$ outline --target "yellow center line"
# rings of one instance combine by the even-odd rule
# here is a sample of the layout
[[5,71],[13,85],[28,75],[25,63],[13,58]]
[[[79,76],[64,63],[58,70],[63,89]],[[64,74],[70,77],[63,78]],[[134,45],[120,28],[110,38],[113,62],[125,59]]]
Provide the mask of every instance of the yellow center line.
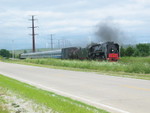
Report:
[[121,86],[134,89],[142,90],[146,91],[150,91],[150,89],[137,87],[128,85],[121,85]]

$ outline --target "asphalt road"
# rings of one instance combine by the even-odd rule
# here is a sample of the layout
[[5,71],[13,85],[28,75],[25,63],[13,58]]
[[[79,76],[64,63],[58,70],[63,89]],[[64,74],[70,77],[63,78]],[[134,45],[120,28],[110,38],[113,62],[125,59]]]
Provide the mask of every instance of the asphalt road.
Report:
[[2,74],[30,84],[65,96],[70,97],[74,99],[79,100],[84,102],[95,106],[109,111],[113,113],[150,113],[150,81],[148,80],[143,80],[127,78],[117,77],[112,76],[100,75],[95,73],[87,72],[77,72],[64,70],[54,69],[43,68],[41,67],[27,66],[18,64],[12,64],[1,62],[0,63],[0,74]]

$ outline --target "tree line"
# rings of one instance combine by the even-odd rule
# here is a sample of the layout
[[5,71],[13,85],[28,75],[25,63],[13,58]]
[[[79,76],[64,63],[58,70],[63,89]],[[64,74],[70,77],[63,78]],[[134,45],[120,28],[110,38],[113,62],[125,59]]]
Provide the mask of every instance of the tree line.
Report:
[[3,49],[0,50],[0,55],[1,57],[10,58],[12,55],[9,50]]
[[135,46],[128,46],[127,48],[123,47],[120,48],[120,55],[123,56],[130,56],[128,57],[133,56],[135,57],[140,56],[141,57],[150,56],[150,44],[138,44]]
[[[148,44],[138,44],[135,46],[130,46],[126,47],[126,48],[121,46],[120,51],[121,58],[122,57],[127,56],[131,57],[130,56],[138,57],[139,55],[141,57],[150,56],[150,43]],[[0,52],[0,56],[3,57],[8,58],[12,57],[12,53],[10,53],[10,51],[5,49],[1,49]]]

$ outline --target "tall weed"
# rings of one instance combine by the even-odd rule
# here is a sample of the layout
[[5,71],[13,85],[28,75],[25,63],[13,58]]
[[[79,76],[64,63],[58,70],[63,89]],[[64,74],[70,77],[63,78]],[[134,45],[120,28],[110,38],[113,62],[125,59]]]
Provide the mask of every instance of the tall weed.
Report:
[[77,60],[68,60],[54,59],[50,58],[46,59],[29,59],[23,60],[26,62],[38,64],[50,65],[55,66],[67,67],[76,68],[87,69],[91,70],[106,71],[124,72],[134,73],[138,73],[149,74],[150,72],[150,57],[122,57],[120,61],[116,62],[99,61],[93,61],[83,60],[85,61]]

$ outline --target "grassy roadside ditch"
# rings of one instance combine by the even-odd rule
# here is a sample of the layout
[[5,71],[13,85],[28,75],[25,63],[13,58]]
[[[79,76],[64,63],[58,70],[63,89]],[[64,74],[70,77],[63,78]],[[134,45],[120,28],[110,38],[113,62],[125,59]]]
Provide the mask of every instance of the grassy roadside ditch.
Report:
[[29,59],[13,61],[11,60],[4,60],[7,62],[18,63],[30,65],[34,65],[43,67],[54,68],[71,70],[84,71],[96,72],[104,74],[108,74],[109,75],[126,77],[133,78],[141,79],[150,80],[150,57],[123,57],[117,62],[112,62],[100,61],[102,62],[96,61],[91,61],[83,60],[85,61],[75,60],[70,60],[52,59],[51,58],[45,59]]
[[[8,105],[7,107],[8,103],[9,105],[18,107],[22,105],[19,104],[15,104],[17,103],[16,101],[21,99],[21,104],[24,104],[24,101],[26,104],[24,105],[28,105],[30,103],[32,105],[31,103],[35,103],[33,104],[37,107],[33,106],[32,110],[36,109],[35,110],[34,112],[38,112],[38,110],[42,110],[44,105],[44,109],[47,109],[42,113],[45,113],[46,110],[50,110],[51,112],[52,113],[109,113],[105,111],[91,106],[78,101],[73,100],[69,98],[58,95],[54,93],[43,90],[40,89],[30,85],[18,81],[2,75],[0,75],[0,101],[1,99],[0,106],[0,113],[8,113],[10,109],[11,108],[7,109]],[[13,103],[11,99],[11,104],[3,97],[8,96],[13,97],[14,101]],[[29,103],[26,103],[28,102],[29,100]],[[28,109],[30,110],[32,109]],[[30,112],[32,111],[28,111]],[[25,109],[24,110],[25,112]]]
[[6,94],[6,93],[1,87],[0,89],[0,113],[9,113],[9,112],[6,106],[5,107],[6,102],[3,98],[2,96]]

